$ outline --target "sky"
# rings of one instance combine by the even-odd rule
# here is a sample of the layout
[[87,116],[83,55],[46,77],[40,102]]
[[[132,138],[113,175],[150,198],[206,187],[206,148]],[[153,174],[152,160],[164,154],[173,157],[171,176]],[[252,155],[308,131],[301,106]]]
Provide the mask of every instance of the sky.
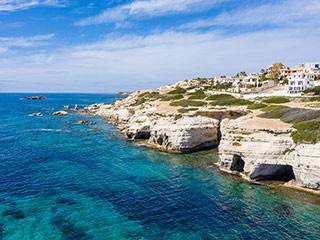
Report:
[[0,92],[67,92],[90,93],[111,93],[119,91],[133,91],[143,89],[156,88],[182,80],[200,77],[211,77],[224,75],[232,76],[241,71],[257,72],[275,62],[281,62],[288,66],[294,66],[301,62],[320,62],[320,56],[320,0],[160,0],[0,0]]

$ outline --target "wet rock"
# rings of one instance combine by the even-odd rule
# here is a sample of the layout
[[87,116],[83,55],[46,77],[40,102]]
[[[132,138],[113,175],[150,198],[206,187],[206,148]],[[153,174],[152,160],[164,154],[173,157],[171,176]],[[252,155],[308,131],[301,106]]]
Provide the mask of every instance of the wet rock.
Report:
[[27,115],[32,117],[37,116],[45,116],[40,112],[36,113],[34,113]]
[[21,100],[38,100],[49,99],[47,97],[43,96],[30,96],[32,97],[21,98]]
[[15,219],[21,219],[25,218],[25,216],[23,212],[21,210],[17,209],[9,209],[11,210],[6,210],[2,212],[1,216],[3,217],[10,216],[14,218]]
[[283,205],[280,205],[274,208],[273,211],[276,215],[281,216],[288,217],[292,217],[294,214],[294,210],[290,207],[286,205],[282,204]]
[[56,200],[56,204],[64,204],[73,205],[77,204],[77,201],[73,200],[75,199],[64,198],[60,198]]
[[77,111],[79,110],[79,108],[77,104],[76,103],[74,108],[70,108],[70,110]]
[[96,131],[101,130],[98,128],[94,128],[91,130]]
[[56,112],[55,112],[51,115],[64,116],[69,115],[69,113],[65,111],[58,111]]
[[77,124],[82,125],[94,125],[97,123],[95,122],[90,122],[86,120],[79,120],[77,123]]
[[63,110],[69,110],[70,108],[68,105],[66,106],[64,106]]

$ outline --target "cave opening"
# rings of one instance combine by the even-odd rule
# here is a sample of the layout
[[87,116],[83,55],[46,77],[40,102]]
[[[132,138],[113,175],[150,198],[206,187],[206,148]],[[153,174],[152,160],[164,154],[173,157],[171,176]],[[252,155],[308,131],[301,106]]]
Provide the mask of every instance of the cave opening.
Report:
[[293,179],[295,179],[295,176],[292,165],[286,165],[266,164],[259,164],[252,173],[250,177],[250,178],[258,181],[269,180],[274,180],[283,181],[287,182]]
[[245,163],[240,155],[234,154],[236,155],[233,155],[232,163],[231,166],[230,170],[233,171],[243,172],[244,171],[244,167]]

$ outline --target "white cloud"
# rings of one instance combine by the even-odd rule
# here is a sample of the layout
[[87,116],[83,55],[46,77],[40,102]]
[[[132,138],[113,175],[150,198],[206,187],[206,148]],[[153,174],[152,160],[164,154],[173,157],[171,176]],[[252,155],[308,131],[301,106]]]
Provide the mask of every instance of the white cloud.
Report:
[[192,29],[219,26],[225,27],[234,26],[275,26],[283,28],[294,25],[310,24],[310,22],[318,24],[320,20],[320,0],[286,0],[271,4],[267,4],[252,8],[248,8],[240,9],[229,12],[225,12],[215,17],[193,21],[182,26],[179,28],[186,29]]
[[258,71],[272,63],[281,61],[287,65],[293,65],[299,62],[319,61],[320,51],[317,47],[320,34],[320,29],[312,29],[308,28],[300,29],[288,28],[262,31],[254,33],[247,33],[231,37],[214,32],[200,33],[196,32],[182,33],[172,31],[159,34],[154,34],[143,37],[132,35],[121,37],[109,37],[104,40],[90,44],[60,49],[48,54],[37,54],[29,56],[21,56],[6,58],[0,58],[0,80],[12,80],[12,84],[3,85],[0,91],[49,91],[72,92],[110,92],[132,90],[155,87],[194,77],[208,77],[234,74],[240,71]]
[[65,0],[1,0],[0,3],[0,13],[1,11],[8,12],[22,10],[34,7],[41,6],[52,6],[59,7],[64,6]]
[[100,14],[92,17],[87,18],[77,23],[77,25],[85,25],[107,23],[111,23],[125,20],[131,17],[137,17],[146,16],[150,17],[174,14],[174,13],[189,12],[199,11],[212,6],[220,2],[227,1],[225,0],[136,0],[131,3],[123,5],[118,6],[113,8],[109,8]]
[[38,35],[30,37],[0,37],[0,53],[3,52],[1,53],[7,52],[10,48],[14,47],[27,48],[32,47],[36,47],[48,45],[47,41],[53,38],[55,34],[48,34],[46,35]]

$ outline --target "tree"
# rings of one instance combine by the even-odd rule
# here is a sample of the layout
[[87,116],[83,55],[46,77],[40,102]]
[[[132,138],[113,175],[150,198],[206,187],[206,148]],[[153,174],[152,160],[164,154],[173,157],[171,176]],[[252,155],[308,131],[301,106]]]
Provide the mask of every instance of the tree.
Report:
[[283,81],[283,85],[288,84],[288,79],[286,77]]
[[266,72],[265,69],[261,69],[260,72],[262,74],[264,74]]

